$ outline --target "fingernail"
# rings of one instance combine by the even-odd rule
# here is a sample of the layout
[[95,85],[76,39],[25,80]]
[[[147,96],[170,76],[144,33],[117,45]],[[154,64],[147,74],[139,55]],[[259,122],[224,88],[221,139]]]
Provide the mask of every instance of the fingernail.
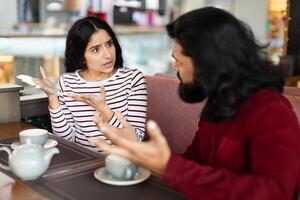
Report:
[[149,129],[150,127],[152,129],[156,128],[156,123],[154,121],[150,120],[147,124]]

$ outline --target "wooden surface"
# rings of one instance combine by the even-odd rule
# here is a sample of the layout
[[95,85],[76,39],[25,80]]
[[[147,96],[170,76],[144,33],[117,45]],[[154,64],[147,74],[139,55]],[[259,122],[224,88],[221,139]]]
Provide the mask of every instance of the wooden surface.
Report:
[[[12,188],[11,195],[12,199],[10,200],[45,200],[48,199],[44,197],[40,194],[32,189],[21,182],[20,181],[16,181],[13,186]],[[0,195],[1,197],[1,193]]]
[[[23,182],[10,172],[2,169],[0,171],[11,177],[16,181],[12,186],[9,194],[10,198],[4,197],[6,194],[0,190],[0,200],[4,199],[21,200],[36,200],[53,199],[57,200],[74,199],[84,199],[95,200],[100,199],[104,200],[117,199],[141,199],[150,200],[154,199],[158,200],[189,199],[181,194],[180,194],[162,182],[158,176],[153,175],[146,181],[140,184],[124,187],[107,185],[94,178],[94,171],[104,166],[104,155],[91,151],[73,143],[52,135],[48,137],[57,140],[60,153],[53,157],[51,164],[46,173],[42,175],[38,180]],[[22,129],[35,128],[23,122],[0,124],[0,143],[9,144],[17,140],[18,134]],[[4,164],[8,163],[7,157],[4,152],[0,152],[0,161]]]
[[[25,184],[18,180],[16,180],[16,181],[13,185],[11,191],[11,200],[42,200],[47,199],[44,197],[40,194],[32,189],[28,186],[25,185]],[[22,130],[30,128],[35,128],[30,125],[26,123],[20,122],[13,122],[11,123],[6,123],[0,124],[0,141],[4,139],[12,138],[13,137],[17,137],[19,132]],[[2,195],[0,193],[0,200]]]
[[10,123],[1,123],[0,126],[0,140],[2,140],[14,137],[18,137],[18,133],[24,129],[35,128],[29,124],[22,122],[12,122]]
[[[68,174],[73,173],[86,168],[96,168],[104,165],[104,158],[99,154],[86,149],[80,146],[52,135],[49,137],[58,141],[58,148],[60,149],[60,153],[51,160],[51,164],[48,169],[46,173],[41,176],[37,181],[46,180],[51,178],[55,178],[60,177],[63,173],[64,175]],[[12,200],[27,199],[46,199],[43,195],[39,194],[36,185],[35,181],[27,182],[23,182],[19,180],[9,171],[5,171],[1,169],[1,171],[5,173],[15,179],[16,183],[12,187],[11,194]],[[18,137],[19,132],[25,129],[36,128],[24,122],[14,122],[10,123],[0,124],[0,143],[5,144],[10,144],[15,141]],[[7,156],[3,154],[0,156],[0,160],[3,164],[7,165]],[[1,189],[0,192],[0,200],[2,200],[1,195]]]

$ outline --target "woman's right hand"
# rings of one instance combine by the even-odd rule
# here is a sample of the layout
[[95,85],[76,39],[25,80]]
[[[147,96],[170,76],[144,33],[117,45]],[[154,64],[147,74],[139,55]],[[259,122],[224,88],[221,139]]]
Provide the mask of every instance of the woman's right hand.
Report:
[[40,66],[40,71],[42,78],[43,79],[34,78],[32,79],[37,88],[41,88],[46,94],[48,97],[49,98],[53,97],[57,98],[57,91],[55,87],[55,84],[48,78],[46,73],[42,66],[41,68]]
[[40,71],[42,78],[43,79],[33,78],[32,77],[25,75],[19,75],[18,78],[22,80],[24,82],[34,86],[37,88],[41,88],[46,94],[48,96],[49,106],[52,109],[57,109],[60,105],[60,104],[57,97],[57,91],[55,87],[55,84],[48,78],[44,69],[42,68],[44,67],[40,67]]
[[41,72],[42,79],[33,79],[33,81],[37,87],[41,88],[46,94],[48,96],[49,106],[51,109],[55,109],[59,108],[60,104],[57,97],[57,89],[55,88],[55,84],[48,78],[46,73],[42,66],[41,68],[40,66],[40,74]]

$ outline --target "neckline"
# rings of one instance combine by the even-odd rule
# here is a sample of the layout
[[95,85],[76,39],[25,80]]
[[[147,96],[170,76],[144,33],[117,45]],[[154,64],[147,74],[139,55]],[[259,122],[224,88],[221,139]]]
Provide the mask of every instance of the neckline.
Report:
[[119,73],[120,69],[119,67],[114,74],[106,79],[98,81],[89,81],[85,79],[81,76],[79,72],[83,70],[76,70],[75,73],[81,81],[88,83],[101,83],[106,82],[112,79]]

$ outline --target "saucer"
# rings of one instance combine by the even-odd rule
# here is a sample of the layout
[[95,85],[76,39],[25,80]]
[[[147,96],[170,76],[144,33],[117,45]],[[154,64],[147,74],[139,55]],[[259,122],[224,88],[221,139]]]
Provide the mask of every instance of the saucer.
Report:
[[[47,139],[47,142],[42,146],[46,149],[51,148],[57,146],[58,142],[55,140],[51,139]],[[14,149],[22,144],[20,141],[15,141],[17,142],[13,142],[11,145],[11,148]]]
[[142,182],[146,180],[151,176],[151,172],[141,167],[138,168],[138,170],[133,179],[129,180],[122,180],[114,178],[106,169],[105,167],[100,167],[102,168],[99,168],[94,171],[94,177],[98,180],[104,183],[112,185],[121,186],[127,186],[137,184]]

